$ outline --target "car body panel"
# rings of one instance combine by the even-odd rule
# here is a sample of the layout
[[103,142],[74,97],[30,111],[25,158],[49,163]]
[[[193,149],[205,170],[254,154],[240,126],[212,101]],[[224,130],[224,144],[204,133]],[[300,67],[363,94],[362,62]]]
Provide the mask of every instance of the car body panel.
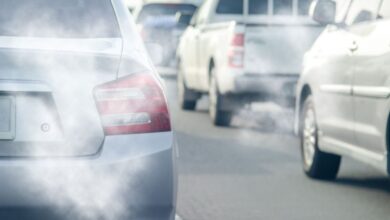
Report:
[[[0,38],[0,71],[4,73],[0,78],[2,97],[15,97],[16,109],[16,135],[14,139],[2,141],[2,146],[0,150],[0,156],[57,156],[92,155],[98,151],[104,139],[103,131],[93,95],[90,91],[93,91],[96,86],[115,79],[119,65],[122,47],[120,39],[92,40],[57,40],[18,38]],[[32,84],[46,87],[46,91],[39,88],[32,88]],[[46,132],[40,128],[44,125],[50,126]],[[80,112],[79,105],[84,105],[84,110]],[[22,45],[29,45],[25,49]],[[106,49],[109,54],[104,54]],[[75,78],[80,79],[75,82]]]
[[383,21],[373,24],[364,24],[351,28],[350,31],[356,35],[356,43],[358,47],[356,51],[353,55],[355,69],[354,73],[353,94],[353,98],[355,113],[355,137],[357,142],[360,147],[364,147],[371,151],[381,155],[386,154],[387,150],[385,138],[386,134],[389,109],[388,109],[390,93],[390,83],[389,66],[386,61],[390,58],[390,42],[388,39],[390,33],[382,27],[390,25],[389,21]]
[[[87,219],[91,211],[93,216],[109,217],[117,219],[125,219],[130,215],[137,219],[150,219],[146,217],[154,216],[158,219],[174,219],[175,208],[171,201],[175,201],[176,189],[174,166],[175,155],[172,150],[174,146],[172,132],[130,135],[107,137],[101,150],[97,155],[77,158],[50,158],[39,160],[22,159],[16,160],[0,160],[0,175],[4,181],[0,191],[0,217],[5,212],[3,207],[8,207],[11,214],[13,210],[25,209],[29,210],[38,209],[47,209],[36,216],[54,213],[59,215],[60,219],[75,219],[71,217]],[[118,211],[119,206],[127,209]]]
[[[388,174],[388,126],[390,107],[390,82],[387,61],[389,57],[389,40],[390,34],[388,30],[390,23],[388,19],[361,22],[350,25],[329,25],[305,57],[304,69],[298,84],[297,91],[295,133],[299,135],[301,107],[308,87],[314,99],[319,130],[319,148],[326,152],[350,157],[374,166],[384,173]],[[334,63],[335,59],[339,61]]]
[[[4,140],[0,142],[0,178],[3,184],[0,190],[0,219],[41,219],[47,216],[51,219],[175,219],[177,177],[175,161],[178,154],[173,131],[149,133],[105,136],[94,96],[95,88],[103,84],[138,73],[151,74],[156,83],[163,88],[162,82],[145,50],[141,39],[136,30],[136,26],[123,1],[119,0],[108,0],[113,6],[120,30],[120,37],[113,39],[90,38],[86,39],[69,38],[63,39],[49,37],[42,39],[31,37],[0,37],[0,72],[0,96],[15,96],[16,108],[16,135],[14,140]],[[52,124],[53,134],[41,134],[45,127],[37,127],[35,121],[41,122],[60,121],[62,126]],[[66,139],[64,133],[68,133],[67,139],[73,143],[73,152],[62,151],[55,142]],[[42,150],[34,148],[35,143],[49,142],[55,143]],[[19,141],[26,147],[26,151],[17,151]],[[5,141],[12,145],[8,150]]]
[[322,133],[329,134],[322,137],[321,140],[327,142],[341,141],[347,144],[354,144],[353,125],[353,113],[352,93],[353,67],[348,46],[353,43],[353,37],[341,30],[335,31],[327,29],[330,32],[325,32],[324,37],[317,41],[319,48],[314,48],[311,54],[314,57],[311,61],[311,66],[308,71],[316,72],[317,76],[311,76],[316,85],[312,89],[314,96],[314,102],[318,107],[316,109],[318,124]]

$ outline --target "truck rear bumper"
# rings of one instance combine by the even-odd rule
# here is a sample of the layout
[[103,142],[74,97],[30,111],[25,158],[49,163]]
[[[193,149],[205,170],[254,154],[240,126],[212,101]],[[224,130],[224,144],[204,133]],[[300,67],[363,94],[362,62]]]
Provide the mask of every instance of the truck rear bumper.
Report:
[[268,75],[250,74],[246,74],[241,76],[236,77],[234,81],[235,88],[232,93],[240,94],[253,93],[260,95],[258,96],[271,97],[269,98],[276,97],[284,97],[291,98],[295,97],[295,92],[296,86],[299,76],[299,75],[282,74]]
[[[223,96],[221,102],[221,108],[227,111],[231,111],[243,106],[243,105],[254,102],[273,102],[278,104],[283,107],[292,108],[295,104],[296,85],[300,75],[284,74],[261,75],[259,74],[242,74],[231,78],[223,78],[225,87],[220,84],[219,90]],[[229,79],[231,83],[226,83]],[[226,85],[231,85],[227,87]]]

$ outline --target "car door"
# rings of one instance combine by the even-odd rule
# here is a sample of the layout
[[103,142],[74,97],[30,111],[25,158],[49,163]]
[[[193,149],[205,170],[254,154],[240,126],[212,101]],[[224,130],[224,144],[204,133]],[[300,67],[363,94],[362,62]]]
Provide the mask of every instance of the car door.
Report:
[[309,69],[310,72],[315,72],[312,75],[313,86],[320,91],[314,91],[314,98],[317,114],[317,118],[320,130],[320,137],[321,145],[327,148],[344,147],[351,145],[354,141],[353,132],[353,115],[352,92],[352,87],[353,67],[350,55],[350,48],[355,39],[344,27],[328,27],[317,43],[321,46],[315,51],[311,52],[313,57],[314,69]]
[[316,111],[319,128],[319,139],[321,148],[333,148],[327,150],[338,150],[342,147],[353,143],[353,124],[352,83],[353,69],[350,56],[350,48],[355,38],[348,32],[343,24],[350,5],[350,1],[345,1],[342,3],[338,3],[336,21],[339,25],[331,25],[327,27],[317,40],[313,47],[306,56],[304,63],[304,72],[311,72],[309,80],[312,84],[314,101],[316,106]]
[[390,76],[390,19],[390,0],[384,0],[378,16],[379,0],[371,2],[362,1],[362,9],[359,16],[369,20],[353,25],[350,30],[357,36],[356,49],[353,54],[354,64],[355,68],[354,72],[353,87],[353,98],[355,113],[355,120],[354,127],[355,131],[356,145],[380,159],[386,152],[386,134],[387,120],[389,113],[389,103],[388,99],[390,94],[389,84]]
[[352,0],[350,4],[342,26],[335,32],[327,44],[328,50],[332,55],[328,61],[326,70],[328,73],[325,79],[321,79],[325,82],[320,87],[321,91],[324,95],[321,101],[325,109],[319,111],[324,115],[320,115],[321,126],[324,136],[325,145],[333,147],[340,147],[345,150],[349,151],[356,148],[355,127],[355,111],[356,111],[352,87],[355,75],[356,67],[356,61],[354,55],[358,49],[358,43],[361,38],[356,32],[356,28],[371,18],[369,16],[373,14],[378,8],[381,0],[364,1],[358,0]]

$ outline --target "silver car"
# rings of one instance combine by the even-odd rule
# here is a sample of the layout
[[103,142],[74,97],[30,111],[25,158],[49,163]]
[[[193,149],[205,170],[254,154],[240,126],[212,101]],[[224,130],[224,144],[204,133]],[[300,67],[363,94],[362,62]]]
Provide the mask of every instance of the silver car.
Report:
[[162,84],[146,53],[128,10],[121,0],[0,0],[0,219],[122,219],[174,219],[176,196],[176,183],[174,141],[166,99]]
[[298,85],[296,132],[300,134],[301,140],[304,170],[309,177],[321,179],[335,179],[343,156],[351,157],[374,166],[389,175],[389,143],[390,81],[390,0],[350,0],[337,4],[333,1],[327,0],[319,0],[314,2],[311,8],[312,15],[315,20],[328,26],[305,57],[303,72]]

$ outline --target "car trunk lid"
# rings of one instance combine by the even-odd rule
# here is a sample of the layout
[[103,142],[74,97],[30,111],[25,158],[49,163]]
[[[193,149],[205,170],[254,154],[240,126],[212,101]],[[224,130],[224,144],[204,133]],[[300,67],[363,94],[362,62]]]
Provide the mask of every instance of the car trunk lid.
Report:
[[104,39],[76,39],[24,38],[0,37],[0,109],[2,117],[0,117],[0,157],[36,157],[59,156],[82,156],[96,154],[104,141],[104,134],[94,98],[93,90],[97,86],[116,78],[120,61],[122,43],[120,38]]

